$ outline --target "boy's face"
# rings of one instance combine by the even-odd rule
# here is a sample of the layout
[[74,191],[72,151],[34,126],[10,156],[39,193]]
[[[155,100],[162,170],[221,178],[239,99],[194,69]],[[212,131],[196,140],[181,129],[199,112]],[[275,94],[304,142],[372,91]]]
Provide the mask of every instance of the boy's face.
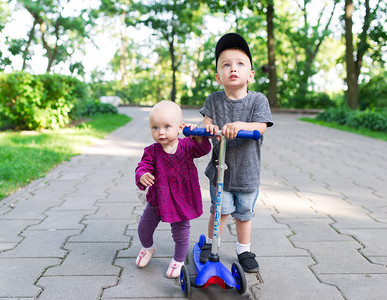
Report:
[[227,49],[222,52],[219,56],[218,61],[217,73],[215,76],[216,80],[219,84],[223,85],[224,89],[234,89],[247,88],[248,83],[252,83],[254,76],[254,72],[251,68],[250,58],[247,56],[245,52],[239,49]]

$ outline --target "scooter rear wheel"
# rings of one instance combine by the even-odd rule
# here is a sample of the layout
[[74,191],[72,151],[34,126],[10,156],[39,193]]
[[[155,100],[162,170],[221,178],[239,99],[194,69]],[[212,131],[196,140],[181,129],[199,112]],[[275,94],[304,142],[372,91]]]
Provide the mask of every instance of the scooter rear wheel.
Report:
[[235,288],[237,289],[238,293],[242,295],[243,294],[246,292],[247,288],[247,284],[244,270],[238,262],[234,262],[236,263],[233,263],[231,269],[231,273],[235,280],[236,280],[236,284]]
[[191,281],[189,271],[187,266],[185,265],[183,265],[181,269],[180,278],[180,283],[183,293],[185,294],[186,298],[190,298],[191,294]]

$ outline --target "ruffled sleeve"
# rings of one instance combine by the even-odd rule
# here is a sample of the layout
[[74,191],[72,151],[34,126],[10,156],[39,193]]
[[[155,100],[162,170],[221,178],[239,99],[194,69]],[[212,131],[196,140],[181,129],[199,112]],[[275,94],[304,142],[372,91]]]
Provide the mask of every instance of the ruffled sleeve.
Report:
[[140,179],[145,173],[149,173],[153,175],[154,175],[155,157],[155,155],[154,144],[145,148],[144,151],[142,158],[135,170],[135,180],[136,184],[140,189],[141,190],[145,190],[146,188],[145,186],[140,183]]

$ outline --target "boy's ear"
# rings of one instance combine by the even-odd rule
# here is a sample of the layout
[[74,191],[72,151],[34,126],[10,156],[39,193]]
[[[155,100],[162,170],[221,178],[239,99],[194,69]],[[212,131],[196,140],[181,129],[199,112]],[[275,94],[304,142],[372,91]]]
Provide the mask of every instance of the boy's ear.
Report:
[[253,83],[254,81],[255,71],[253,70],[251,70],[248,78],[248,83]]
[[222,83],[220,77],[218,73],[216,73],[215,76],[215,78],[218,84],[221,85],[222,85]]

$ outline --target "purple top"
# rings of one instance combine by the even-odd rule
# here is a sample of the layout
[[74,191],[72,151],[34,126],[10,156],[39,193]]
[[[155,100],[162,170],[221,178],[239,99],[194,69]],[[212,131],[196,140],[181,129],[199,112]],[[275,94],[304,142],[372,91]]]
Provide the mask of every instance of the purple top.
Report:
[[207,138],[203,138],[202,142],[198,143],[194,138],[188,137],[181,139],[179,137],[179,143],[175,154],[169,154],[165,152],[160,144],[155,143],[145,148],[142,158],[135,171],[135,176],[136,184],[142,191],[146,188],[139,182],[142,175],[148,172],[155,176],[155,182],[148,190],[146,198],[148,203],[156,207],[157,211],[163,222],[173,223],[196,218],[202,215],[202,199],[197,170],[195,165],[193,159],[203,156],[210,152],[211,148],[211,144]]

